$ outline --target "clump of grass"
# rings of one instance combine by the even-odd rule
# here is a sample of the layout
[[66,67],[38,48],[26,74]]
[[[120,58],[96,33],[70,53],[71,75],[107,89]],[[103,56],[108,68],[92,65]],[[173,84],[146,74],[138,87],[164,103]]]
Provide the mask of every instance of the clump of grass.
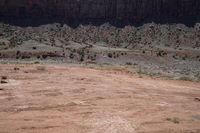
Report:
[[46,69],[46,67],[44,66],[37,66],[36,69],[40,71],[45,71]]
[[172,122],[176,124],[179,124],[180,122],[179,118],[175,117],[171,118],[166,118],[166,120]]

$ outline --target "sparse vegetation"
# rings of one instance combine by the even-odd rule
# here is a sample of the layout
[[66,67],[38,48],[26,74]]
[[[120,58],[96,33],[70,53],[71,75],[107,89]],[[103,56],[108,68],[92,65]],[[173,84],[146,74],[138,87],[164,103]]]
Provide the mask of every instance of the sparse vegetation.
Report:
[[193,81],[193,79],[189,77],[183,76],[178,78],[180,79],[179,80],[189,81]]
[[[183,27],[177,24],[172,25],[175,28],[171,28],[171,25],[160,25],[153,23],[146,24],[139,27],[130,26],[118,27],[106,23],[98,26],[90,25],[84,25],[73,28],[67,25],[57,27],[57,24],[51,24],[39,27],[40,28],[30,27],[30,30],[25,30],[22,26],[21,28],[8,25],[1,26],[3,31],[0,42],[1,56],[2,59],[7,58],[16,59],[20,63],[22,59],[30,60],[34,57],[42,60],[56,60],[70,62],[81,62],[89,60],[98,63],[99,60],[106,64],[115,64],[113,63],[125,64],[131,67],[137,67],[130,62],[138,62],[138,65],[147,66],[148,70],[142,70],[137,73],[155,77],[160,75],[154,72],[158,69],[162,72],[176,75],[178,74],[194,77],[196,81],[199,77],[195,76],[198,70],[200,58],[198,51],[198,47],[192,47],[200,44],[199,35],[200,37],[199,30],[197,31],[196,27],[188,29],[188,27]],[[34,44],[32,45],[28,45],[31,51],[30,53],[25,50],[18,47],[14,48],[16,46],[23,44],[26,48],[27,41]],[[40,52],[40,45],[48,46],[44,51]],[[187,63],[188,67],[184,64],[184,67],[180,62],[177,66],[173,64],[180,60],[182,63]],[[193,53],[189,48],[195,48],[196,53]],[[3,52],[7,46],[10,52]],[[181,80],[187,80],[191,81],[190,79],[182,77]],[[190,36],[186,35],[187,31],[190,31]],[[181,40],[180,36],[184,37],[185,41]],[[182,31],[176,30],[177,28],[183,29]],[[52,49],[49,50],[49,46],[53,46]],[[121,56],[128,55],[130,55],[125,58]],[[188,42],[193,43],[189,46]],[[111,58],[108,60],[104,57]],[[188,46],[188,50],[187,48],[184,46]],[[55,54],[54,51],[58,51]],[[189,75],[185,74],[189,72]],[[98,56],[98,60],[96,60]]]

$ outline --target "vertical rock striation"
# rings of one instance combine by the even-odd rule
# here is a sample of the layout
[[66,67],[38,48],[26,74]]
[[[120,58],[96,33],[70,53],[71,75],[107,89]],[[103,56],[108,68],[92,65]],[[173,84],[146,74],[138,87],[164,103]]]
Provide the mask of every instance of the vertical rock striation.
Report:
[[137,22],[147,20],[156,20],[160,21],[168,19],[172,19],[177,20],[181,19],[198,20],[200,19],[200,0],[0,0],[0,17],[3,18],[63,18],[66,20],[74,19],[81,20],[85,20],[90,19],[95,20],[99,19],[106,20],[130,20],[133,22]]

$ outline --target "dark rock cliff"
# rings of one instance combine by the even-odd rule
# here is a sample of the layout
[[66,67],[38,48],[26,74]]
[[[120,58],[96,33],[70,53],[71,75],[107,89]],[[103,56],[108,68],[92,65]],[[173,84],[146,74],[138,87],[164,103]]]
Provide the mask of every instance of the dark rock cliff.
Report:
[[159,21],[182,20],[190,22],[191,21],[196,21],[200,19],[200,0],[0,0],[0,18],[16,19],[17,18],[22,19],[39,18],[43,19],[44,18],[61,18],[66,21],[73,20],[118,20],[116,21],[123,20],[132,22],[151,21]]

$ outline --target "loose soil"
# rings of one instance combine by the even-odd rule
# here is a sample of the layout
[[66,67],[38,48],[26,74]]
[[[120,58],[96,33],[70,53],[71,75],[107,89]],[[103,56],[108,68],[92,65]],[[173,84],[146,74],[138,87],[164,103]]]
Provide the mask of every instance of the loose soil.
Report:
[[63,133],[146,133],[200,133],[200,104],[199,100],[200,94],[200,83],[196,82],[172,80],[156,79],[143,76],[143,77],[125,72],[113,70],[103,70],[81,66],[76,66],[48,64],[42,65],[18,64],[2,65],[0,67],[0,76],[7,76],[6,83],[0,85],[0,133],[48,133],[52,132]]

